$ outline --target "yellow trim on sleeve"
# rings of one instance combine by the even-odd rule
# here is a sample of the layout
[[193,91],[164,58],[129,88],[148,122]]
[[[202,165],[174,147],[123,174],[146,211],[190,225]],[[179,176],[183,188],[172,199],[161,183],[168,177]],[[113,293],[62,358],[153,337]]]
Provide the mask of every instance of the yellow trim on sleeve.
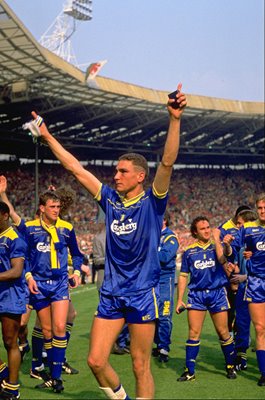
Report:
[[31,272],[27,272],[25,275],[25,277],[27,281],[31,278],[32,278],[32,276]]
[[101,199],[101,192],[102,188],[102,184],[101,182],[99,189],[94,198],[96,201],[100,201]]
[[180,276],[182,276],[186,278],[187,276],[188,278],[188,273],[182,272],[180,272]]
[[166,192],[162,193],[158,193],[158,192],[155,187],[153,182],[152,189],[153,193],[156,197],[161,198],[165,198],[168,192],[168,189]]

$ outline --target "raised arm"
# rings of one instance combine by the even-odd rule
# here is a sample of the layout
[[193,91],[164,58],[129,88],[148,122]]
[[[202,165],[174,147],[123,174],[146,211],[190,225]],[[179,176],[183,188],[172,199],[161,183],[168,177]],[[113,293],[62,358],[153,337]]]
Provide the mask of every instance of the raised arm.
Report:
[[[80,183],[94,196],[96,195],[100,188],[101,182],[91,173],[84,168],[77,159],[60,144],[50,133],[45,123],[43,121],[39,127],[39,130],[42,138],[48,145],[55,156],[68,171],[73,174]],[[32,115],[35,121],[38,119],[38,115],[33,110]]]
[[173,166],[178,154],[180,141],[180,122],[183,111],[187,104],[186,96],[181,92],[182,84],[179,84],[177,88],[179,92],[177,95],[176,99],[180,107],[176,109],[172,107],[173,102],[174,104],[174,99],[169,99],[167,106],[170,118],[168,131],[163,154],[161,162],[157,170],[154,181],[154,186],[157,192],[161,194],[166,192],[168,190]]
[[2,175],[1,177],[0,175],[0,196],[1,200],[7,204],[9,208],[10,212],[10,217],[15,225],[17,225],[19,224],[21,219],[19,215],[16,212],[13,206],[9,200],[7,194],[6,195],[7,185],[7,181],[6,177]]

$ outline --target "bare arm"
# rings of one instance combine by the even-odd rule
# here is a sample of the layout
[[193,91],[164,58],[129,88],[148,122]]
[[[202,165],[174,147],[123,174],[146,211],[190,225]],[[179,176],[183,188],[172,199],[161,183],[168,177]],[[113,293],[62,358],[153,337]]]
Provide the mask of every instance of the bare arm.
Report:
[[221,231],[217,228],[213,228],[212,231],[212,236],[215,243],[215,248],[218,261],[222,264],[222,265],[226,263],[227,260],[225,256],[224,257],[224,252],[222,244],[220,238]]
[[10,210],[10,216],[14,224],[17,225],[19,224],[21,218],[20,217],[15,211],[15,210],[13,206],[9,200],[7,194],[6,195],[7,185],[7,181],[6,177],[2,175],[1,177],[0,175],[0,196],[1,200],[7,204]]
[[183,299],[188,281],[188,274],[182,274],[180,273],[178,280],[177,299],[176,309],[176,313],[179,313],[179,308],[182,306],[186,307],[185,302],[184,304]]
[[178,109],[174,109],[171,105],[175,100],[169,100],[167,108],[168,108],[169,115],[170,119],[168,131],[161,162],[158,167],[154,181],[154,186],[156,190],[159,194],[165,193],[168,189],[172,172],[173,166],[178,154],[180,141],[180,122],[183,111],[187,104],[186,96],[181,92],[182,84],[179,84],[178,87],[179,92],[177,95],[177,101],[180,107]]
[[18,278],[22,275],[24,263],[24,259],[22,258],[15,258],[11,259],[11,266],[12,268],[1,273],[0,274],[0,281],[8,281],[13,280]]
[[[68,171],[73,174],[78,181],[94,196],[98,193],[101,183],[95,176],[84,168],[77,159],[60,144],[49,132],[44,122],[43,122],[39,128],[41,135],[42,139],[46,142],[55,156]],[[37,120],[37,114],[33,110],[32,114],[33,118]]]
[[231,244],[234,239],[234,237],[230,234],[226,234],[223,239],[224,249],[224,253],[226,256],[230,256],[232,253],[232,249]]

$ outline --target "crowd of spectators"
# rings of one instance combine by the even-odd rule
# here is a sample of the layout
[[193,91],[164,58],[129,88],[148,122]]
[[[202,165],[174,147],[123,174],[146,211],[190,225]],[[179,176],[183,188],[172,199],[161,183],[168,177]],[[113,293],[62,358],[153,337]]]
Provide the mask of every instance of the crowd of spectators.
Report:
[[[204,215],[209,218],[213,226],[217,226],[232,216],[239,205],[246,204],[254,207],[254,199],[257,194],[265,190],[264,185],[264,170],[201,169],[176,169],[173,174],[170,186],[168,208],[173,223],[172,228],[177,234],[180,242],[180,253],[192,240],[189,233],[190,222],[198,215]],[[92,240],[97,229],[98,205],[82,186],[66,171],[59,164],[39,164],[39,192],[47,189],[50,184],[58,189],[63,187],[75,191],[75,202],[64,219],[69,219],[74,225],[79,241],[83,240],[87,243],[88,253],[92,253]],[[6,175],[8,182],[8,195],[18,214],[27,219],[33,218],[36,210],[35,197],[35,169],[34,164],[27,164],[17,165],[1,162],[0,173]],[[90,165],[89,169],[104,183],[113,184],[114,166],[100,166]],[[152,181],[154,171],[151,169],[149,181]]]

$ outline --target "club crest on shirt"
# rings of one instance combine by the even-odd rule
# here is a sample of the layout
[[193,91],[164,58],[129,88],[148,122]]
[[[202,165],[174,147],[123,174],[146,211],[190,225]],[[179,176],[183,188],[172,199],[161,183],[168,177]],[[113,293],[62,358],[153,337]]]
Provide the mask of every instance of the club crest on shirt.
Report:
[[131,233],[137,229],[137,224],[136,222],[132,222],[132,219],[129,219],[127,223],[121,222],[117,221],[119,220],[114,220],[111,225],[110,227],[112,232],[116,234],[117,236],[130,234]]

